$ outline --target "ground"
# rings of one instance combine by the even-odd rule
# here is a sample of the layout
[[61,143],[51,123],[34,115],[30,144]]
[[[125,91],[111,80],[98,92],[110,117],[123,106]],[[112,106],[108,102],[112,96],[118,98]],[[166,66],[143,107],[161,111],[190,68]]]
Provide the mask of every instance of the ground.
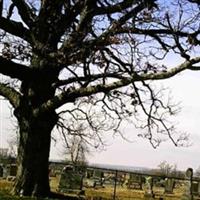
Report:
[[[85,191],[85,199],[88,200],[99,200],[101,196],[101,200],[106,200],[113,199],[113,187],[100,188],[100,187],[95,189],[93,188],[86,188]],[[130,199],[139,200],[144,200],[144,191],[133,189],[127,189],[125,186],[124,188],[120,186],[118,187],[117,188],[116,195],[116,199],[119,200],[132,200]],[[18,199],[22,200],[22,198],[20,197],[14,197],[9,195],[9,192],[12,187],[13,182],[1,179],[0,182],[0,199],[3,200],[18,200]],[[165,200],[179,200],[181,199],[181,195],[184,189],[180,187],[175,189],[174,194],[171,194],[163,195],[163,189],[159,188],[154,188],[155,195],[155,199],[159,200],[163,198]],[[50,177],[50,182],[52,191],[57,192],[58,182],[58,177],[52,177],[51,179]],[[30,200],[30,198],[23,198],[23,200]],[[200,198],[196,197],[195,196],[195,200],[200,200]],[[67,195],[74,196],[76,195],[70,194]]]

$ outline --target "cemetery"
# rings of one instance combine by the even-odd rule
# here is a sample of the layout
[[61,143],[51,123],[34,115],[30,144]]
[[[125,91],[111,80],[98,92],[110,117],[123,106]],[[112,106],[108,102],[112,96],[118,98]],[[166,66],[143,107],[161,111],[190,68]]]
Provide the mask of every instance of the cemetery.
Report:
[[[198,178],[191,168],[185,169],[189,166],[195,167],[198,163],[199,147],[199,98],[198,85],[200,66],[200,0],[140,0],[136,1],[130,0],[0,0],[0,90],[1,102],[0,111],[1,115],[0,132],[0,200],[2,199],[1,190],[10,191],[13,196],[2,200],[12,198],[28,200],[32,198],[57,198],[57,195],[69,195],[75,199],[109,199],[118,200],[122,199],[195,200],[200,199],[200,167]],[[161,158],[172,159],[181,163],[182,175],[176,174],[159,174],[154,171],[140,171],[132,169],[100,167],[90,165],[86,166],[88,154],[95,152],[95,158],[87,162],[99,163],[96,159],[100,159],[99,152],[112,144],[116,145],[108,156],[102,156],[100,163],[111,163],[119,165],[123,163],[132,166],[136,164],[147,167],[153,167]],[[146,139],[155,150],[162,143],[167,141],[167,146],[159,150],[159,156],[140,140],[134,140],[137,138]],[[194,140],[194,145],[191,149],[180,152],[168,146],[170,144],[176,147],[190,147]],[[69,159],[70,163],[54,163],[48,161],[55,156],[58,159]],[[124,148],[115,140],[116,136],[131,144],[126,143]],[[181,107],[183,112],[178,116]],[[190,139],[190,132],[194,134]]]
[[[130,171],[122,171],[113,169],[99,168],[90,166],[82,168],[70,165],[60,164],[50,164],[49,176],[52,189],[56,192],[79,197],[82,196],[87,199],[101,197],[107,199],[132,199],[130,198],[139,199],[172,199],[189,200],[200,199],[200,179],[193,177],[193,170],[190,168],[186,170],[184,177],[167,177],[161,176],[154,174]],[[12,183],[16,174],[16,164],[10,164],[7,166],[0,164],[0,185],[6,181]]]
[[[92,167],[88,167],[85,171],[81,173],[76,171],[71,168],[71,170],[65,171],[63,170],[60,177],[59,188],[60,191],[65,191],[66,193],[79,190],[80,194],[84,194],[87,196],[90,194],[94,195],[99,196],[105,195],[105,198],[112,199],[124,199],[124,196],[131,198],[131,195],[139,195],[138,198],[141,199],[176,199],[187,200],[200,199],[200,179],[193,177],[193,171],[190,167],[185,173],[185,177],[160,177],[154,174],[148,174],[136,172],[131,172],[109,169],[103,169]],[[71,173],[71,178],[69,179],[64,179],[70,175]],[[74,180],[72,177],[77,177]]]

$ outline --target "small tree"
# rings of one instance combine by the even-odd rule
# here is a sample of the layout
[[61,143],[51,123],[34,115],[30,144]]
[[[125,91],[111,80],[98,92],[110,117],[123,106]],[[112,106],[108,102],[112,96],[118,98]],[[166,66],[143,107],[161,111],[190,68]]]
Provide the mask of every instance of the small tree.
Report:
[[0,163],[6,164],[5,163],[5,162],[8,157],[8,149],[6,148],[0,148]]
[[7,144],[8,142],[9,155],[12,157],[17,158],[17,149],[19,144],[18,135],[17,133],[16,135],[15,135],[8,139]]
[[6,165],[9,164],[15,163],[16,159],[17,158],[12,155],[14,154],[11,154],[11,151],[10,153],[8,148],[0,148],[0,164]]
[[178,173],[177,169],[177,165],[176,164],[170,165],[172,164],[167,163],[167,161],[165,161],[161,162],[158,166],[158,172],[160,175],[167,176],[176,176]]
[[67,141],[67,145],[66,145],[64,154],[66,155],[67,159],[68,160],[75,166],[86,166],[87,162],[87,161],[86,157],[88,153],[89,155],[89,150],[87,145],[84,141],[83,139],[78,136],[73,136]]
[[200,177],[200,165],[195,171],[194,175],[198,177]]

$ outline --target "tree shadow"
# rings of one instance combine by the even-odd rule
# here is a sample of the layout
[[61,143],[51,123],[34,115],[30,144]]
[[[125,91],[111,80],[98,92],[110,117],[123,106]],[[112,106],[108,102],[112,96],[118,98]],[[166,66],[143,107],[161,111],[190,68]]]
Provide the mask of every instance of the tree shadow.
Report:
[[49,197],[53,199],[58,199],[73,200],[84,200],[85,198],[81,196],[71,196],[65,195],[61,193],[53,192],[51,192]]

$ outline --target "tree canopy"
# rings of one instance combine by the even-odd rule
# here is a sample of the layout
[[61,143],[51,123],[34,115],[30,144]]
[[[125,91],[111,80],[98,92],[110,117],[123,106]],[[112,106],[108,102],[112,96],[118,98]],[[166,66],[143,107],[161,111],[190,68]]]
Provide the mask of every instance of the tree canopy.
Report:
[[[30,1],[26,1],[16,1],[6,2],[1,1],[2,7],[0,22],[1,34],[1,73],[9,77],[13,80],[16,79],[26,84],[32,80],[36,81],[56,73],[58,77],[51,81],[51,87],[57,91],[55,96],[43,100],[40,104],[35,106],[33,111],[36,115],[47,110],[54,110],[67,103],[75,102],[82,97],[86,97],[89,104],[101,104],[104,113],[113,112],[112,118],[120,120],[136,112],[138,107],[146,115],[148,132],[147,137],[152,139],[150,127],[157,125],[169,133],[170,127],[165,127],[164,120],[165,116],[161,117],[159,111],[160,107],[173,113],[170,105],[164,105],[149,86],[148,80],[156,80],[169,78],[186,69],[198,70],[195,64],[199,62],[199,58],[194,52],[199,44],[198,36],[199,34],[198,21],[199,9],[197,5],[188,1],[167,2],[161,1],[103,1]],[[9,85],[7,78],[5,83],[1,84],[1,94],[8,99],[15,109],[19,106],[19,99],[24,93]],[[165,63],[167,55],[177,54],[182,60],[181,64],[170,69]],[[40,65],[34,66],[32,58],[34,54],[41,58]],[[133,110],[125,104],[122,99],[132,99]],[[75,106],[72,110],[84,115],[88,114]],[[142,93],[146,93],[150,102],[146,104]],[[52,65],[46,66],[47,61],[51,61]],[[101,93],[101,95],[96,95],[94,101],[94,95]],[[128,89],[120,89],[125,87]],[[115,99],[115,103],[111,103]]]
[[[100,132],[112,129],[117,132],[123,119],[135,118],[134,123],[145,130],[142,136],[148,139],[155,148],[167,135],[176,146],[184,140],[186,136],[174,137],[175,127],[168,122],[168,116],[176,114],[176,107],[169,101],[162,97],[162,89],[158,92],[152,88],[151,81],[167,79],[185,70],[200,70],[198,65],[200,61],[199,50],[200,39],[199,18],[199,1],[179,0],[175,1],[153,0],[67,0],[14,0],[8,1],[0,0],[0,72],[3,78],[0,84],[0,95],[6,98],[14,108],[14,113],[18,121],[20,135],[19,140],[18,159],[19,167],[16,186],[18,194],[22,188],[25,194],[44,195],[44,186],[48,192],[48,184],[38,184],[42,176],[31,176],[25,181],[19,181],[20,176],[26,177],[26,171],[33,170],[31,166],[27,167],[29,159],[35,160],[35,167],[42,158],[34,158],[29,155],[39,151],[43,152],[47,162],[49,154],[50,142],[50,134],[56,123],[61,133],[74,136],[78,135],[89,143],[93,138],[96,148],[102,141]],[[168,65],[168,58],[181,60],[177,66]],[[48,165],[43,163],[44,171]]]

